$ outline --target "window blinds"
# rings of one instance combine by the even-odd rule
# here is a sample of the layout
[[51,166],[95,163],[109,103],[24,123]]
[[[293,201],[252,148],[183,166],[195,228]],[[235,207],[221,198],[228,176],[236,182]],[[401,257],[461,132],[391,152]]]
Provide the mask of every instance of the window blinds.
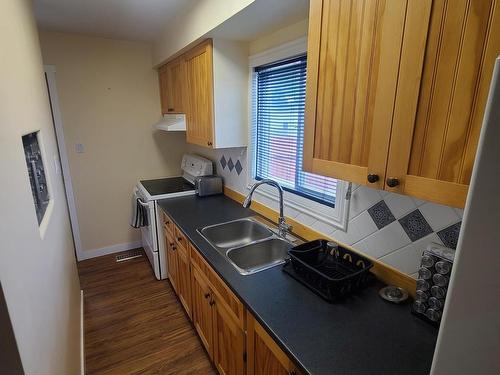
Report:
[[334,207],[336,194],[337,180],[302,171],[303,149],[305,96],[307,62],[306,55],[287,60],[255,68],[256,78],[256,91],[254,101],[256,105],[255,154],[256,158],[255,175],[256,180],[267,178],[273,179],[279,182],[285,190]]

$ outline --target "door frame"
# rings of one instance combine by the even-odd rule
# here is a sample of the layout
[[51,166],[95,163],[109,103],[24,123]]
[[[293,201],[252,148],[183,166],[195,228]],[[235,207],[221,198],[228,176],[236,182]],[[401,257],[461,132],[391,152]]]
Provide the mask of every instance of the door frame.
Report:
[[65,142],[63,125],[60,110],[56,81],[56,67],[53,65],[44,65],[44,69],[47,85],[49,98],[52,114],[55,133],[61,165],[67,203],[69,214],[77,262],[83,259],[82,247],[79,229],[76,206],[70,171],[68,155]]

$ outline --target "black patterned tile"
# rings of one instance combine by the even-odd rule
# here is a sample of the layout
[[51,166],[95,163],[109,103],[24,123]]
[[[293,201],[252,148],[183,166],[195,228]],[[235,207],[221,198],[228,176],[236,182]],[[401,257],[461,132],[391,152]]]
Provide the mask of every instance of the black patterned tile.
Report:
[[234,164],[231,158],[229,158],[229,160],[227,164],[228,167],[231,172],[232,172],[232,171],[234,168]]
[[396,220],[394,216],[387,205],[384,200],[382,200],[367,210],[369,214],[373,220],[378,229],[382,229],[384,227],[388,225]]
[[431,227],[422,214],[418,208],[405,216],[399,220],[401,225],[411,240],[412,241],[416,241],[432,233],[433,231]]
[[235,165],[235,169],[238,175],[240,175],[243,169],[243,168],[241,164],[240,160],[238,160]]
[[220,160],[220,163],[222,167],[222,169],[226,169],[225,168],[227,164],[227,162],[224,155],[223,155]]
[[444,245],[450,248],[455,249],[456,249],[461,226],[461,222],[452,225],[438,232],[437,233],[437,234],[442,241]]

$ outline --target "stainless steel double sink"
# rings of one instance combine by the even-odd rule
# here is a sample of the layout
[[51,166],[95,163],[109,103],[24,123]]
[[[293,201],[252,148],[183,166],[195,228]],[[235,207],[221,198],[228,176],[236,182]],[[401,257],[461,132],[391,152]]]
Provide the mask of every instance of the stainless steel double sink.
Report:
[[245,218],[205,227],[198,230],[201,235],[235,267],[240,274],[246,275],[261,271],[284,263],[288,255],[288,251],[293,245],[291,242],[280,237],[267,226],[252,218]]

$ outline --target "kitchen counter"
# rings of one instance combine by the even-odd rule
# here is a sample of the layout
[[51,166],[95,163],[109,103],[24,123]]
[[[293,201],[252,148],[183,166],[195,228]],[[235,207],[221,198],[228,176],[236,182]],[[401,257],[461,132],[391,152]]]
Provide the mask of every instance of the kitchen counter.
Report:
[[378,283],[339,303],[333,304],[328,303],[283,272],[280,266],[250,275],[240,275],[232,265],[197,232],[197,228],[258,214],[227,197],[221,195],[201,198],[193,196],[165,199],[157,203],[166,212],[266,330],[304,373],[315,374],[355,375],[378,374],[429,374],[438,330],[410,314],[410,305],[395,305],[381,299],[377,292],[383,285]]

